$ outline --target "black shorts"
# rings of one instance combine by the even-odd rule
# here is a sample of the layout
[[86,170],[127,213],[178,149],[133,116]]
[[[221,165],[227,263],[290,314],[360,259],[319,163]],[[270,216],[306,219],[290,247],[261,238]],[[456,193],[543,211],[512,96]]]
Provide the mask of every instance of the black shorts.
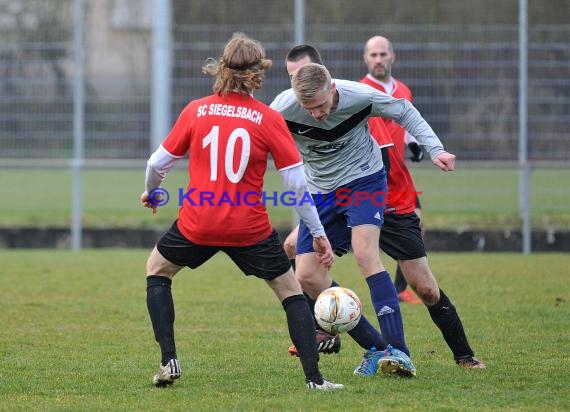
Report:
[[199,245],[185,238],[179,230],[175,221],[170,229],[160,238],[156,245],[157,249],[164,258],[173,263],[180,266],[186,266],[195,269],[207,261],[219,251],[226,253],[246,276],[252,275],[265,280],[272,280],[286,272],[291,268],[291,264],[278,238],[275,229],[269,237],[254,245],[242,247],[218,246]]
[[406,214],[384,214],[384,223],[381,229],[380,246],[383,251],[395,260],[411,260],[420,258],[426,256],[425,248],[421,233],[418,216],[414,212]]

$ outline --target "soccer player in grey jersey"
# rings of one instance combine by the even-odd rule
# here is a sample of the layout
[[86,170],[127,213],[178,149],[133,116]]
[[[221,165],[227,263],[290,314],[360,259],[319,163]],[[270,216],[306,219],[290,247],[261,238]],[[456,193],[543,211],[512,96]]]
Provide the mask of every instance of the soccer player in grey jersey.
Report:
[[[445,171],[452,170],[454,156],[444,151],[442,143],[412,104],[406,100],[394,98],[378,91],[367,85],[351,81],[335,79],[330,87],[333,100],[326,111],[322,105],[324,101],[317,101],[315,106],[299,104],[292,88],[276,97],[271,106],[283,115],[296,142],[307,168],[308,185],[311,192],[329,193],[346,183],[358,178],[370,175],[381,170],[383,165],[379,147],[370,136],[367,123],[369,117],[378,116],[394,119],[417,137],[427,150],[436,165]],[[439,155],[446,153],[441,159]]]
[[[453,171],[455,156],[445,151],[437,136],[409,101],[394,98],[360,83],[342,80],[332,81],[326,68],[320,64],[308,63],[300,68],[292,79],[292,88],[280,94],[270,106],[283,115],[303,157],[309,189],[314,196],[321,220],[334,249],[353,249],[356,260],[368,284],[372,300],[384,338],[390,344],[385,351],[367,351],[361,365],[354,370],[356,374],[368,376],[376,373],[379,366],[384,373],[397,373],[404,376],[414,376],[415,372],[404,337],[402,318],[395,288],[378,254],[378,245],[387,190],[386,175],[379,149],[370,135],[367,123],[369,117],[380,116],[394,119],[410,132],[426,149],[435,165],[445,171]],[[305,291],[314,298],[333,283],[327,270],[318,268],[316,255],[310,246],[307,228],[301,222],[298,239],[296,275]],[[322,194],[328,194],[328,201],[322,201]]]

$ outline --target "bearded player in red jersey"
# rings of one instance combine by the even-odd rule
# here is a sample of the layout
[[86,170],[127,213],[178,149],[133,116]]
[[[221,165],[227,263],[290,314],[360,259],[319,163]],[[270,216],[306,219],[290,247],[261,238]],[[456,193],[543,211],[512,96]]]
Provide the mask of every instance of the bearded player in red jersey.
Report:
[[[313,317],[300,285],[294,275],[289,261],[270,222],[265,206],[262,201],[263,178],[266,170],[268,155],[272,157],[287,190],[294,192],[298,200],[308,191],[301,158],[282,116],[254,98],[252,93],[261,87],[264,73],[272,65],[260,43],[237,32],[226,45],[220,60],[208,59],[202,69],[205,73],[216,77],[212,95],[190,102],[183,110],[169,134],[147,163],[145,190],[141,196],[141,203],[156,212],[160,199],[156,194],[166,174],[177,160],[189,153],[189,182],[177,220],[159,240],[147,260],[147,304],[156,340],[160,346],[162,357],[159,370],[152,380],[157,387],[172,384],[181,374],[174,337],[174,305],[171,292],[172,277],[185,267],[197,268],[221,250],[225,252],[244,273],[265,280],[285,309],[290,337],[297,346],[308,390],[338,390],[344,386],[324,380],[318,366],[318,353]],[[334,256],[315,207],[304,201],[302,206],[295,202],[297,212],[310,229],[319,264],[329,267],[333,264]]]
[[[454,305],[440,288],[428,264],[419,218],[416,212],[416,192],[411,175],[405,163],[404,148],[404,140],[399,130],[395,130],[399,125],[388,119],[376,117],[369,119],[371,133],[381,147],[393,140],[394,146],[388,150],[390,168],[388,176],[388,200],[385,211],[380,244],[383,251],[398,262],[404,277],[426,306],[433,321],[438,327],[451,350],[458,365],[470,369],[485,369],[485,364],[475,357],[466,337],[462,323]],[[364,58],[370,73],[360,81],[385,92],[384,86],[372,75],[386,71],[390,74],[390,67],[395,58],[390,40],[380,36],[374,36],[366,44]],[[397,82],[391,91],[395,97],[398,89],[404,93],[409,89],[389,76],[387,77]]]

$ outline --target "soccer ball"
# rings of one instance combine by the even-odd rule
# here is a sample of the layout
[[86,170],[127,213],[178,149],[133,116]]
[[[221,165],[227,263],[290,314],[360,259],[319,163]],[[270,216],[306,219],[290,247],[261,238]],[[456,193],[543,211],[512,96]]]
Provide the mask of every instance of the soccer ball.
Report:
[[359,321],[362,313],[361,303],[357,295],[349,289],[341,287],[332,287],[322,292],[318,297],[315,304],[314,312],[317,323],[326,331],[332,334],[336,334],[349,331],[355,327]]

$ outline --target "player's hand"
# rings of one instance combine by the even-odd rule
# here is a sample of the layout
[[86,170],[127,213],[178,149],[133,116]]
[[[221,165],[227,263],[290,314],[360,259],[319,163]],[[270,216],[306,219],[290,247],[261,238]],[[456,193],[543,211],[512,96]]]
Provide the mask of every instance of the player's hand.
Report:
[[143,192],[140,198],[141,203],[143,207],[149,208],[152,209],[152,213],[156,215],[157,207],[156,202],[150,202],[149,199],[148,192],[144,191],[146,192]]
[[433,164],[442,170],[446,172],[455,170],[455,162],[456,156],[448,152],[444,152],[439,154],[436,158],[432,159]]
[[335,260],[332,248],[328,239],[326,236],[321,236],[319,237],[313,237],[313,247],[316,253],[316,255],[319,260],[320,264],[324,266],[329,270]]
[[423,148],[419,144],[415,142],[408,143],[408,147],[412,153],[412,157],[411,155],[410,159],[412,162],[420,162],[423,160],[424,156],[424,152]]

